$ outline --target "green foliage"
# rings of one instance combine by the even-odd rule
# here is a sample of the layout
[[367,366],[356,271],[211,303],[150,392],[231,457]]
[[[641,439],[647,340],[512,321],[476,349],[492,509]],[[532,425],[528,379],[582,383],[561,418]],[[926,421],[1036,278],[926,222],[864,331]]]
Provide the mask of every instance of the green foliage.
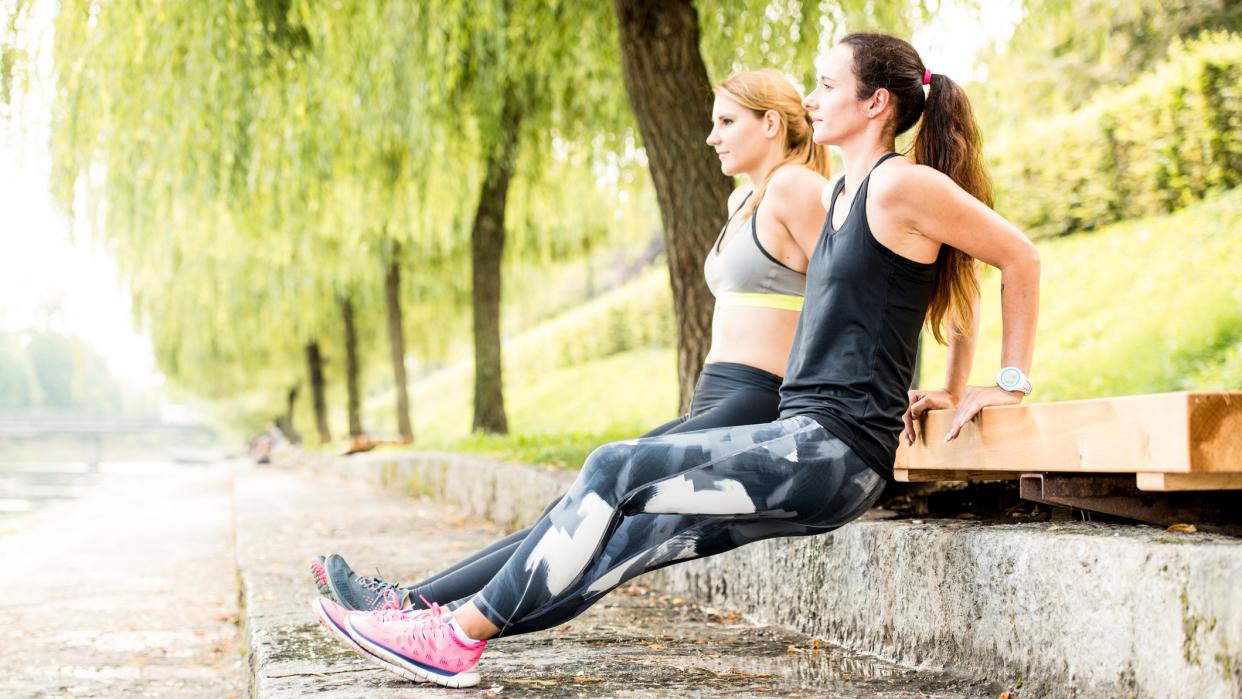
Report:
[[[1242,246],[1236,232],[1242,229],[1242,191],[1241,187],[1169,215],[1121,223],[1087,234],[1040,242],[1043,274],[1039,326],[1032,377],[1037,387],[1036,400],[1049,401],[1181,390],[1242,389],[1242,276]],[[989,268],[984,278],[981,337],[970,383],[990,385],[1000,358],[999,275]],[[925,338],[922,381],[924,388],[943,385],[944,349]]]
[[57,333],[44,331],[20,335],[0,334],[0,410],[115,414],[124,408],[122,388],[113,377],[101,357],[80,339]]
[[30,365],[28,354],[13,335],[2,334],[0,338],[0,409],[19,409],[40,406],[41,398],[38,380]]
[[824,0],[765,0],[758,2],[731,0],[701,0],[697,3],[703,36],[702,49],[711,79],[717,83],[738,70],[771,67],[786,71],[808,89],[815,81],[814,60],[836,35],[849,31],[886,31],[904,35],[929,14],[929,3],[919,0],[911,2],[882,2],[851,0],[831,2]]
[[[338,298],[350,296],[363,323],[382,317],[381,280],[395,243],[402,244],[409,267],[403,276],[417,348],[445,353],[452,333],[464,333],[462,300],[469,294],[467,239],[484,153],[494,146],[504,96],[522,96],[524,148],[512,216],[519,222],[513,255],[548,257],[586,249],[617,217],[586,221],[589,211],[623,210],[617,199],[645,192],[634,150],[608,6],[586,3],[498,2],[437,4],[255,0],[218,7],[207,4],[103,4],[65,0],[57,17],[55,64],[59,88],[53,114],[54,188],[63,206],[91,219],[114,253],[135,297],[135,309],[151,332],[159,365],[173,384],[199,396],[221,400],[266,387],[274,413],[284,389],[302,378],[301,346],[318,338],[331,356],[339,345]],[[613,191],[590,186],[601,167],[613,172]],[[563,206],[560,192],[589,207]],[[363,352],[384,356],[369,342]]]
[[1204,197],[1208,193],[1242,184],[1242,43],[1242,35],[1215,34],[1171,50],[1166,62],[1123,89],[1103,90],[1082,109],[1027,130],[1009,133],[1007,141],[988,148],[996,183],[998,210],[1034,236],[1062,234],[1091,229],[1120,220],[1172,211]]
[[1235,31],[1242,25],[1242,4],[1230,0],[1024,0],[1024,16],[1010,37],[980,56],[987,69],[987,78],[969,88],[979,116],[988,133],[1013,129],[1020,132],[1043,120],[1049,114],[1074,110],[1093,98],[1098,89],[1127,84],[1165,58],[1169,46],[1179,40],[1186,41],[1209,29]]

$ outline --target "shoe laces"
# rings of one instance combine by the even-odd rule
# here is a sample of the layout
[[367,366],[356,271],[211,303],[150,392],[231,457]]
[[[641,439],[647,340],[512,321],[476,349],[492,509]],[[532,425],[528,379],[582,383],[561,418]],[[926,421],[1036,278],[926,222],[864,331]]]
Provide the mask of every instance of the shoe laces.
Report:
[[405,621],[414,621],[419,619],[418,614],[425,613],[421,611],[413,613],[409,610],[393,607],[384,607],[378,609],[358,613],[367,615],[380,622]]
[[382,579],[378,577],[358,577],[357,584],[361,587],[381,595],[386,590],[395,588],[396,584]]
[[444,618],[445,613],[443,608],[438,604],[430,602],[420,594],[420,600],[426,605],[426,609],[410,618],[406,629],[408,639],[422,654],[429,655],[428,651],[434,651],[436,656],[443,643],[443,639],[453,633]]
[[381,590],[368,611],[373,611],[383,609],[400,610],[402,606],[399,594],[393,585],[389,587]]

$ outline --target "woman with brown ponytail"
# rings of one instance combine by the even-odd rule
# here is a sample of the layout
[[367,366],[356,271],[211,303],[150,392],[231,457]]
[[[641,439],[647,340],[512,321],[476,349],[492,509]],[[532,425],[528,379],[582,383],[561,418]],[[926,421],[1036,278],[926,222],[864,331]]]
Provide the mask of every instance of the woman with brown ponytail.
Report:
[[[955,437],[962,426],[986,406],[1017,403],[1032,390],[1027,375],[1032,359],[1038,308],[1039,258],[1034,246],[1020,231],[993,211],[991,183],[983,163],[979,133],[965,92],[954,81],[927,68],[909,42],[884,34],[862,33],[848,35],[822,59],[816,88],[804,103],[812,117],[816,142],[840,147],[846,171],[831,192],[825,243],[829,257],[837,254],[834,248],[849,246],[848,235],[836,235],[847,226],[872,245],[868,255],[855,261],[833,260],[833,267],[868,268],[871,275],[883,269],[895,277],[898,293],[920,276],[931,279],[930,296],[924,301],[924,289],[912,289],[900,302],[927,304],[925,323],[940,343],[949,335],[949,363],[945,388],[937,391],[909,391],[909,406],[903,413],[907,441],[915,440],[914,421],[927,409],[957,407],[946,441]],[[979,292],[975,259],[1001,269],[1004,336],[997,385],[968,388],[965,384],[973,357],[975,327],[974,311]],[[890,418],[898,398],[898,384],[909,381],[905,368],[913,366],[916,337],[910,334],[912,318],[905,320],[903,337],[886,348],[881,336],[878,350],[898,354],[883,393],[891,403],[877,406]],[[811,347],[800,353],[819,367],[806,378],[787,379],[781,393],[830,379],[849,368],[829,365],[831,361]],[[921,121],[909,159],[893,154],[895,138]],[[892,465],[889,450],[896,447],[896,435],[868,440],[874,457]],[[850,303],[857,290],[828,298],[808,287],[808,297],[840,310],[840,303]],[[797,405],[811,406],[815,401],[795,399],[782,402],[782,411]],[[826,333],[842,319],[825,314]]]
[[[808,262],[806,295],[781,390],[779,421],[652,437],[605,445],[591,454],[569,492],[534,525],[505,565],[478,593],[445,609],[433,604],[418,612],[351,613],[342,620],[348,644],[399,675],[449,686],[468,686],[480,681],[475,666],[489,638],[561,624],[624,581],[658,567],[719,553],[760,539],[825,533],[856,519],[878,499],[892,466],[902,426],[928,407],[958,407],[948,439],[983,406],[1019,402],[1030,387],[1024,376],[1031,360],[1038,300],[1039,260],[1034,248],[1020,232],[993,212],[969,104],[960,88],[945,76],[931,75],[908,42],[878,34],[853,34],[831,50],[821,65],[818,86],[804,103],[812,118],[815,143],[840,146],[846,174],[829,192],[829,212]],[[968,389],[964,385],[973,352],[974,258],[1001,268],[1004,335],[1002,386]],[[907,396],[922,325],[952,344],[947,389]],[[644,537],[638,550],[617,534],[638,517],[662,538]],[[895,138],[921,120],[912,162],[893,152]]]

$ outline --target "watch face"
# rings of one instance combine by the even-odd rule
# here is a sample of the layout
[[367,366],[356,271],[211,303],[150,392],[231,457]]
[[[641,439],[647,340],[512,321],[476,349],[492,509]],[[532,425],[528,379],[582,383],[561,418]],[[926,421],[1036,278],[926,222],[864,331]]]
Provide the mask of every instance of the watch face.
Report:
[[1020,384],[1020,372],[1016,369],[1010,368],[1002,371],[1000,375],[998,383],[1007,390],[1015,390]]

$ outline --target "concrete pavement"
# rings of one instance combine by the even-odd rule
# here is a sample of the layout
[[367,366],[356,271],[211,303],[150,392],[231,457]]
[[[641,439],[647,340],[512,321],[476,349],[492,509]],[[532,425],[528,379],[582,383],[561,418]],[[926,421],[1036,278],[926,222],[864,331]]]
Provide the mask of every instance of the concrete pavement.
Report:
[[238,629],[237,580],[234,566],[231,470],[227,464],[193,467],[154,463],[108,464],[79,499],[56,503],[27,515],[0,519],[0,697],[237,697],[244,692]]

